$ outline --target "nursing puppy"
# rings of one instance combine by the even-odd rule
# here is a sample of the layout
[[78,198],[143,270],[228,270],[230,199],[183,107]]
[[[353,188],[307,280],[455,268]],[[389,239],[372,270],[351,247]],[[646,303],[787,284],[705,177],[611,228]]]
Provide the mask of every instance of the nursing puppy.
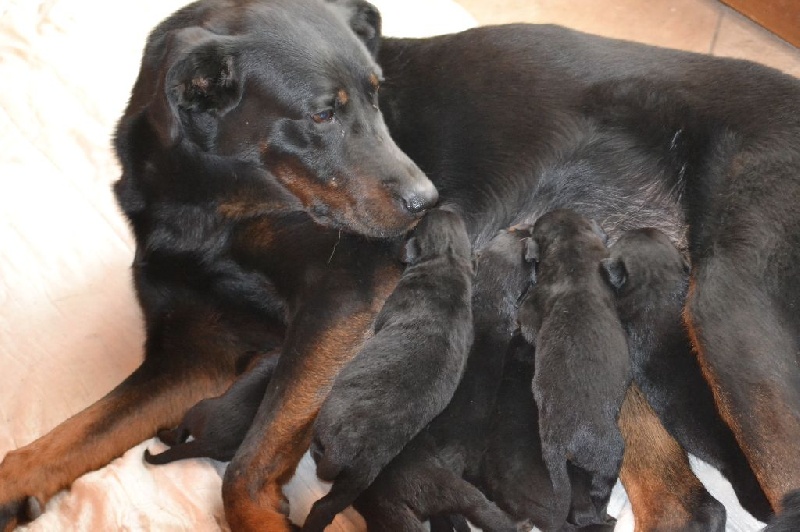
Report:
[[782,501],[782,509],[780,514],[775,517],[765,529],[764,532],[792,532],[800,530],[800,489],[786,495]]
[[[535,263],[535,284],[521,304],[518,317],[522,334],[535,348],[535,373],[533,379],[533,393],[538,408],[543,458],[560,508],[554,509],[554,521],[567,521],[569,513],[572,526],[581,526],[604,521],[606,507],[622,461],[624,445],[616,420],[630,380],[630,367],[625,334],[619,321],[611,288],[601,274],[600,261],[608,256],[604,234],[598,225],[570,210],[562,209],[549,212],[536,221],[526,256]],[[591,476],[589,492],[593,508],[588,511],[570,511],[571,486],[567,464],[587,472]]]
[[[189,409],[178,427],[157,432],[159,439],[171,447],[166,451],[153,455],[147,449],[144,454],[145,461],[152,464],[164,464],[187,458],[206,457],[221,461],[230,461],[243,440],[261,402],[278,360],[279,349],[265,355],[257,361],[254,367],[239,377],[224,394],[217,397],[204,399]],[[191,435],[192,441],[187,441]]]
[[[515,523],[463,477],[477,475],[503,372],[505,353],[514,329],[518,302],[529,281],[530,266],[525,262],[521,237],[527,235],[512,231],[501,231],[486,247],[476,254],[473,287],[473,308],[475,340],[469,355],[464,375],[447,407],[381,472],[370,487],[355,501],[354,506],[365,518],[370,531],[424,531],[423,521],[444,514],[461,514],[475,525],[486,531],[516,530]],[[450,528],[447,522],[431,524],[439,530]]]
[[[527,530],[533,527],[544,531],[575,528],[564,524],[561,517],[553,513],[564,504],[556,498],[547,468],[543,460],[539,434],[538,413],[531,388],[534,371],[534,351],[520,334],[513,339],[507,352],[503,378],[496,404],[494,418],[485,452],[482,459],[479,483],[489,498],[515,519],[528,524]],[[569,471],[571,486],[571,504],[573,508],[584,506],[589,499],[589,487],[585,481],[586,474],[570,466]],[[602,521],[585,526],[580,529],[597,531],[614,529],[616,520],[608,516],[602,516]]]
[[[769,504],[730,429],[720,417],[710,388],[704,378],[688,337],[682,317],[689,284],[689,264],[665,233],[653,228],[644,228],[626,232],[609,248],[609,257],[601,262],[610,283],[615,289],[618,314],[627,334],[633,378],[665,427],[686,450],[715,467],[731,482],[742,505],[760,519],[766,520],[770,512]],[[697,504],[691,513],[699,524],[711,519],[707,514],[716,507],[703,497],[697,497]]]
[[441,412],[450,400],[461,378],[473,339],[471,246],[463,221],[453,212],[441,208],[430,212],[422,219],[406,246],[407,267],[398,284],[374,322],[374,336],[366,342],[354,359],[340,372],[321,408],[314,427],[312,453],[317,461],[317,474],[321,479],[334,482],[330,492],[314,504],[304,526],[304,530],[321,530],[371,484],[378,474],[422,428]]

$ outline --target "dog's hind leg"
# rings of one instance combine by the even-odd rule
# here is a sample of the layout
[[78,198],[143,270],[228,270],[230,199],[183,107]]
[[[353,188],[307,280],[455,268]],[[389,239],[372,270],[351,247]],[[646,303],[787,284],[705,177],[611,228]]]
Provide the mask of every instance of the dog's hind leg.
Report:
[[800,368],[798,358],[800,347],[800,319],[795,307],[800,304],[800,290],[795,279],[775,288],[771,293],[758,284],[764,282],[769,273],[747,268],[747,264],[766,259],[737,253],[735,257],[714,256],[711,260],[695,261],[692,284],[686,310],[686,317],[703,372],[709,382],[722,415],[733,431],[773,508],[779,510],[782,497],[791,490],[800,488],[800,454],[796,448],[800,438]]
[[731,428],[773,508],[779,511],[783,495],[800,488],[800,453],[796,447],[800,437],[800,260],[800,151],[795,140],[800,134],[798,122],[780,120],[771,126],[782,130],[772,132],[769,137],[741,146],[717,174],[711,172],[687,183],[687,201],[692,267],[689,292],[684,315],[702,372],[709,384],[722,417]]
[[620,413],[619,424],[626,446],[620,476],[633,508],[636,531],[646,532],[675,530],[721,532],[725,530],[726,514],[724,506],[710,495],[691,469],[686,453],[665,429],[641,392],[635,384],[629,388]]

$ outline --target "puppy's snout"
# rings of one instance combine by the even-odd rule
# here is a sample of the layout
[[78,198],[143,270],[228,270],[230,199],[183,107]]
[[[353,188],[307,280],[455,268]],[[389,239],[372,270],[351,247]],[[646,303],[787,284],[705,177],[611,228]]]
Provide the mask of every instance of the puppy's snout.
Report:
[[438,192],[431,182],[426,180],[426,182],[412,189],[404,194],[402,198],[404,206],[410,213],[417,214],[425,211],[433,207],[438,201],[439,197]]

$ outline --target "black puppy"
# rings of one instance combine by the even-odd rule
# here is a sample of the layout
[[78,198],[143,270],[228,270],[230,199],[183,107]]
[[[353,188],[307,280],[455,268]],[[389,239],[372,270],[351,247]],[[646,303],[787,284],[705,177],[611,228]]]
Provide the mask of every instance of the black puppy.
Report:
[[786,495],[782,501],[782,510],[770,523],[763,532],[795,532],[800,529],[800,490],[796,490]]
[[375,335],[367,341],[356,356],[339,374],[321,408],[314,427],[312,453],[318,464],[317,473],[322,480],[335,481],[330,492],[314,504],[304,526],[305,530],[321,530],[371,484],[378,474],[422,428],[441,412],[450,400],[461,378],[473,339],[471,246],[461,216],[441,208],[430,212],[422,219],[406,246],[408,266],[394,291],[387,300],[374,323]]
[[[521,238],[528,235],[504,230],[476,255],[473,288],[473,308],[475,341],[469,355],[464,376],[447,407],[380,473],[373,483],[354,503],[355,508],[364,516],[370,531],[425,531],[422,521],[445,514],[459,513],[484,530],[516,530],[515,523],[463,477],[476,475],[485,444],[504,367],[504,354],[516,325],[515,320],[518,302],[528,283],[530,266],[525,263]],[[447,522],[437,523],[435,518],[432,527],[440,530],[450,528]]]
[[[762,520],[766,520],[770,512],[769,504],[730,429],[723,421],[716,408],[712,392],[704,378],[688,337],[682,317],[689,284],[689,264],[666,234],[653,227],[625,232],[609,249],[609,257],[601,261],[610,283],[615,287],[618,313],[627,335],[632,365],[632,376],[666,428],[686,450],[720,470],[731,482],[743,506]],[[696,517],[701,523],[707,520],[705,506],[696,508]]]
[[[619,321],[611,288],[601,274],[600,260],[609,256],[605,246],[605,235],[597,225],[573,211],[562,209],[549,212],[536,221],[526,254],[535,264],[535,283],[521,304],[518,317],[522,334],[535,348],[535,369],[533,391],[539,413],[542,452],[560,508],[554,509],[554,522],[566,522],[569,513],[572,525],[581,526],[604,521],[606,507],[622,461],[624,445],[616,420],[630,380],[630,367],[625,334]],[[590,512],[570,510],[571,488],[567,462],[591,475],[589,492],[593,507]]]
[[[145,449],[144,460],[152,464],[164,464],[187,458],[206,457],[221,461],[230,461],[243,440],[261,402],[278,360],[280,349],[262,355],[254,367],[237,379],[226,392],[219,396],[202,400],[188,410],[180,424],[176,428],[158,431],[158,438],[172,447],[166,451],[155,455]],[[191,435],[192,441],[187,441]]]
[[[480,476],[477,481],[490,499],[514,518],[542,530],[568,530],[574,528],[563,524],[563,519],[554,513],[561,505],[554,491],[546,465],[543,461],[538,422],[538,413],[531,389],[531,383],[534,373],[534,351],[521,335],[515,335],[507,352],[503,378],[497,400],[494,417],[485,453],[482,458]],[[586,473],[568,465],[572,491],[571,495],[572,507],[583,507],[589,499],[589,487]],[[601,522],[585,525],[581,530],[613,530],[616,521],[607,515]]]

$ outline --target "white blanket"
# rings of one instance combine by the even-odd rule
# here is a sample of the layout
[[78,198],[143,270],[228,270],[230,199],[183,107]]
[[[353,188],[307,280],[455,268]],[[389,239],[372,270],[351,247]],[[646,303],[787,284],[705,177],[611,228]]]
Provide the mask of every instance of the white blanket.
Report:
[[[0,455],[30,442],[105,394],[141,362],[143,335],[141,317],[132,292],[129,269],[133,253],[132,237],[112,198],[111,185],[120,173],[110,147],[110,134],[124,107],[136,74],[146,34],[156,23],[183,4],[183,0],[94,1],[90,0],[0,0],[0,283]],[[219,489],[224,465],[208,460],[191,460],[160,467],[146,466],[141,459],[144,448],[162,448],[150,439],[102,469],[82,477],[48,504],[46,513],[27,528],[31,531],[80,530],[226,530]],[[400,36],[422,36],[459,30],[475,24],[469,15],[451,0],[376,0],[383,14],[385,34]],[[312,502],[324,492],[307,456],[287,489],[294,521],[302,522]],[[738,508],[727,485],[706,468],[702,476],[729,507],[729,530],[755,530],[758,524]],[[617,530],[632,530],[632,516],[623,491],[617,487],[610,510],[620,518]],[[363,530],[363,520],[351,510],[338,517],[331,530]]]

